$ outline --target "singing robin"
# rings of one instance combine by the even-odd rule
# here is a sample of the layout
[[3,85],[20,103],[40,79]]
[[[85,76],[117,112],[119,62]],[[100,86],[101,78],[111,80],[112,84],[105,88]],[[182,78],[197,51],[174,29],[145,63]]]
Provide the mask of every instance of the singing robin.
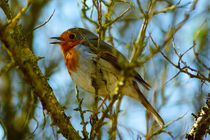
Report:
[[[121,72],[123,69],[123,64],[128,64],[128,60],[118,51],[115,48],[103,41],[100,41],[100,45],[98,47],[98,36],[91,32],[85,29],[81,28],[72,28],[60,34],[60,37],[53,37],[50,39],[55,39],[59,41],[55,42],[51,42],[51,44],[59,44],[61,48],[65,60],[65,64],[71,77],[75,84],[86,91],[90,93],[96,93],[96,86],[98,95],[106,97],[110,95],[110,93],[114,91],[116,87],[116,83],[120,78],[122,76]],[[141,76],[134,70],[133,74],[126,78],[126,83],[121,89],[122,94],[126,95],[142,103],[145,108],[151,113],[160,126],[164,126],[164,121],[148,101],[142,93],[138,87],[137,82],[144,86],[147,90],[150,88],[149,84],[145,82]],[[93,78],[97,71],[99,72],[97,79],[97,84],[93,83],[95,82],[94,78]],[[95,59],[99,57],[98,61]],[[124,63],[120,63],[119,60]]]

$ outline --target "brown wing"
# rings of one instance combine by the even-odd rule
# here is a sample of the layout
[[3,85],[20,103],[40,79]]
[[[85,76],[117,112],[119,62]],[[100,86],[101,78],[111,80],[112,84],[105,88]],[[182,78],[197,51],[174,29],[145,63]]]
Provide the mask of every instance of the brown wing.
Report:
[[[101,58],[109,62],[115,67],[119,70],[122,70],[123,68],[123,64],[122,66],[119,62],[120,60],[124,62],[122,63],[129,63],[127,59],[117,50],[108,44],[103,41],[101,41],[100,50],[101,54]],[[135,79],[147,89],[149,89],[151,86],[146,82],[144,80],[136,71],[133,71]],[[97,52],[97,48],[92,46],[91,48],[91,52],[96,54]],[[98,41],[96,38],[95,40],[91,40],[91,42],[94,46],[97,45],[97,41]]]
[[[127,59],[118,51],[114,48],[104,42],[102,42],[100,48],[100,50],[102,50],[100,57],[105,60],[109,62],[116,68],[119,70],[121,70],[123,67],[124,66],[119,63],[119,60],[123,60],[124,63],[129,63]],[[136,82],[134,81],[133,80],[133,85],[138,93],[138,99],[143,105],[147,110],[149,112],[153,115],[156,121],[162,126],[164,126],[164,122],[162,118],[161,117],[147,100],[143,94],[140,90]],[[147,89],[151,88],[150,87],[150,85],[144,81],[142,77],[135,71],[132,73],[134,73],[135,79]],[[95,53],[96,55],[96,47],[93,47],[92,45],[91,49],[92,53]],[[91,43],[95,44],[93,45],[97,44],[97,41],[95,42],[92,41]]]

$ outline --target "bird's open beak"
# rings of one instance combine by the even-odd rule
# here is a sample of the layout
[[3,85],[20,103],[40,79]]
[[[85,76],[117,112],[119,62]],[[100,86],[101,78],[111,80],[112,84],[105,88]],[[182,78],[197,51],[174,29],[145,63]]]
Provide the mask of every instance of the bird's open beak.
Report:
[[63,40],[63,38],[59,37],[52,37],[49,39],[55,39],[61,41],[59,42],[50,42],[50,44],[60,44]]

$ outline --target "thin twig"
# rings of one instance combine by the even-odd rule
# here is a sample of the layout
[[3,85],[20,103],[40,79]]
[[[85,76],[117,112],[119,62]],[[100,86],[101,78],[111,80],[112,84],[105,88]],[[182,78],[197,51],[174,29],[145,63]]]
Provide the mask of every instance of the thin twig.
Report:
[[26,11],[29,7],[31,3],[31,0],[27,0],[27,4],[26,7],[21,9],[21,10],[13,19],[9,20],[9,22],[5,25],[10,28],[11,28],[15,27],[18,22],[25,13]]
[[113,20],[108,23],[104,25],[103,24],[103,28],[105,28],[113,24],[114,23],[126,14],[130,9],[130,7],[128,8],[119,16]]
[[43,23],[33,29],[33,31],[43,26],[49,22],[53,16],[55,12],[55,8],[53,11],[53,12],[49,18]]
[[14,65],[14,61],[13,63],[12,61],[7,64],[8,65],[3,66],[0,70],[0,76],[11,69]]
[[83,137],[85,140],[89,138],[88,137],[89,134],[86,128],[86,127],[88,123],[89,122],[85,121],[84,114],[89,110],[83,110],[82,107],[83,100],[84,99],[80,98],[79,94],[80,94],[77,86],[75,86],[76,98],[78,103],[78,107],[75,109],[73,110],[78,111],[79,111],[81,120],[81,123],[80,123],[83,127],[82,131]]
[[87,5],[86,2],[86,0],[83,0],[82,3],[82,11],[81,9],[82,13],[83,18],[84,18],[95,25],[97,27],[98,27],[98,23],[91,19],[87,16],[86,11],[90,9]]
[[152,16],[153,7],[154,7],[153,1],[151,1],[149,7],[148,6],[148,10],[147,14],[144,15],[144,19],[145,18],[143,23],[139,31],[138,36],[135,42],[134,46],[132,50],[130,61],[131,62],[136,62],[143,51],[144,47],[144,43],[146,31],[147,27]]
[[195,49],[195,45],[196,45],[195,41],[193,41],[193,45],[194,43],[193,48],[194,55],[195,55],[197,60],[199,63],[200,64],[205,68],[210,71],[210,67],[209,67],[203,63],[204,62],[200,60],[199,55],[196,51]]
[[141,13],[144,19],[145,15],[144,11],[140,3],[140,0],[137,0],[137,5],[138,3],[139,10]]
[[168,134],[173,138],[173,135],[171,134],[172,133],[163,129],[166,128],[173,123],[183,118],[186,114],[185,112],[185,114],[172,121],[168,123],[163,127],[156,130],[149,138],[151,138],[156,135],[161,134],[159,133],[164,132]]
[[166,12],[174,10],[177,6],[178,5],[171,5],[171,6],[164,8],[158,11],[155,11],[154,14],[155,15],[162,13],[166,13]]
[[[159,51],[166,60],[171,64],[178,69],[179,69],[179,71],[187,74],[192,78],[198,78],[198,79],[210,82],[210,79],[206,77],[197,70],[194,69],[186,65],[184,66],[186,67],[181,68],[181,66],[177,64],[177,65],[174,63],[161,51],[160,46],[157,46],[157,45],[151,36],[150,37],[151,39],[156,48],[160,50]],[[196,74],[193,74],[187,71],[188,68],[190,70],[196,72]],[[189,50],[188,48],[187,52]]]

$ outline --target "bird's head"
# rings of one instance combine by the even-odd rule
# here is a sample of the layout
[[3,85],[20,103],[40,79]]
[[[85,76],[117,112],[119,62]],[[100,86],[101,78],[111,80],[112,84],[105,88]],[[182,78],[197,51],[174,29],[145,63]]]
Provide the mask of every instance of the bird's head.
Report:
[[96,40],[99,38],[96,35],[89,31],[85,29],[81,28],[72,28],[64,32],[58,37],[51,37],[51,39],[54,39],[59,40],[55,42],[51,42],[51,44],[58,44],[62,47],[61,48],[64,52],[68,51],[68,50],[73,48],[79,44],[81,44],[85,42],[93,42],[91,41]]

